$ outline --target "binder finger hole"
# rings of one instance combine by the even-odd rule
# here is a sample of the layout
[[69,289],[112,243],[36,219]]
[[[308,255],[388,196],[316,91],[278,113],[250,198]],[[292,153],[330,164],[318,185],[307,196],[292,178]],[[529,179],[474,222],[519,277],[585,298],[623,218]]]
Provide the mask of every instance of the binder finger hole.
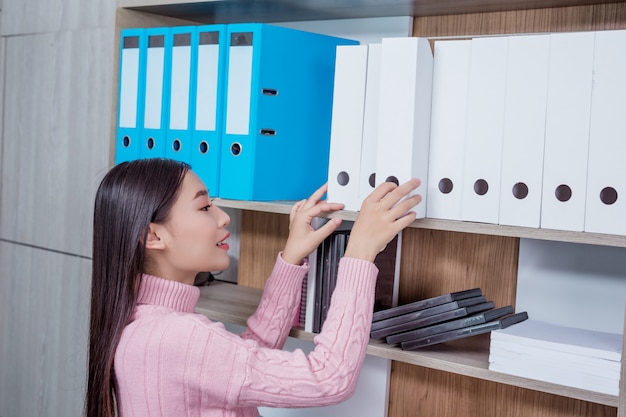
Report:
[[181,141],[179,139],[175,139],[172,144],[172,149],[176,152],[180,151],[181,147]]
[[526,198],[528,194],[528,186],[522,182],[518,182],[513,186],[512,191],[514,197],[521,200],[522,199]]
[[555,197],[556,197],[558,201],[565,202],[569,201],[572,196],[572,191],[570,187],[564,184],[560,184],[555,190]]
[[131,138],[128,136],[124,136],[122,140],[122,143],[123,147],[129,147],[131,143]]
[[153,149],[155,145],[155,140],[152,138],[148,138],[147,142],[146,143],[148,149]]
[[600,195],[600,199],[603,203],[607,205],[611,205],[615,203],[617,201],[618,195],[617,190],[616,190],[612,187],[606,187],[601,190]]
[[242,148],[241,144],[236,142],[232,144],[230,150],[232,155],[237,156],[241,153],[242,149]]
[[344,186],[348,184],[349,182],[349,175],[347,172],[343,171],[337,175],[337,181],[339,185]]
[[271,96],[277,96],[278,94],[278,90],[274,89],[263,88],[262,90],[262,94],[264,95]]
[[442,194],[449,194],[453,189],[453,181],[448,178],[444,178],[439,181],[438,188]]
[[375,173],[373,173],[369,176],[368,181],[369,185],[373,188],[375,188],[376,178],[376,177]]
[[251,46],[253,43],[253,33],[251,32],[233,32],[231,35],[231,46]]
[[397,177],[393,176],[389,176],[388,178],[387,176],[386,182],[391,182],[397,185],[399,185],[399,181]]
[[206,154],[209,150],[209,146],[208,142],[205,141],[201,141],[199,145],[199,150],[201,154]]
[[474,190],[477,195],[485,195],[488,191],[489,187],[487,181],[483,179],[478,179],[474,184]]

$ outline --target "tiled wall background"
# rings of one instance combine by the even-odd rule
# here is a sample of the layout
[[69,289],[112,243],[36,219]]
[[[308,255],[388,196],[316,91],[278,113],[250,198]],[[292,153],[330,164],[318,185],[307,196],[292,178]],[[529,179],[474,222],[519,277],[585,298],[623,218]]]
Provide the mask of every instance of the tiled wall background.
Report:
[[108,167],[116,1],[106,0],[2,0],[0,15],[0,174],[0,417],[81,416],[86,373],[86,352],[91,264],[91,211],[96,187]]

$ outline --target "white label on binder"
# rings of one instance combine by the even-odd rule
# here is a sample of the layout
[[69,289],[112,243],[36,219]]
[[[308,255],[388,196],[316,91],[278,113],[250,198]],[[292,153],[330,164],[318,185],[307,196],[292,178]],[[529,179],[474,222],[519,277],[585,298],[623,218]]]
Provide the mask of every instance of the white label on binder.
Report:
[[225,129],[227,134],[236,134],[245,135],[249,134],[250,121],[251,101],[252,65],[253,57],[253,46],[230,46],[229,52],[228,74],[226,104],[226,124]]
[[120,78],[120,82],[119,119],[119,126],[126,128],[135,128],[137,120],[138,89],[139,59],[139,48],[123,48],[121,60],[122,64]]
[[196,118],[195,126],[196,130],[211,131],[216,131],[216,123],[218,92],[219,54],[220,45],[214,44],[209,44],[207,45],[199,45],[198,50],[197,86],[196,91]]
[[190,90],[190,78],[191,50],[191,46],[174,46],[172,52],[171,84],[170,107],[170,119],[169,124],[170,129],[181,130],[188,129],[189,96]]
[[164,58],[164,47],[149,47],[147,52],[146,79],[145,108],[145,112],[144,127],[151,129],[161,129],[161,124],[163,92]]

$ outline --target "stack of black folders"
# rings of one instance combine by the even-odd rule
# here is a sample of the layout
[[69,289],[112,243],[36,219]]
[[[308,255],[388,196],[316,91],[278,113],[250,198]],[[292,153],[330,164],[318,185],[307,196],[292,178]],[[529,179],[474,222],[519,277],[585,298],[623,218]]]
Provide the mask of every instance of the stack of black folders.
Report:
[[385,339],[389,345],[400,345],[403,350],[415,350],[423,347],[485,333],[498,329],[502,329],[525,320],[529,317],[526,312],[515,313],[512,306],[496,308],[493,301],[487,301],[480,288],[475,288],[442,295],[379,311],[374,313],[371,331],[371,339]]

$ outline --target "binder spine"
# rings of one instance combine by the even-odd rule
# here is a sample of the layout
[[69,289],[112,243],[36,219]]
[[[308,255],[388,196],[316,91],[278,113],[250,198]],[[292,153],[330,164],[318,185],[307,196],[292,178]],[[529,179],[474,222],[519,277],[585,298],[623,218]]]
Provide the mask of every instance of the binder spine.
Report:
[[220,183],[219,188],[222,197],[236,199],[251,199],[253,183],[257,180],[254,169],[256,146],[254,131],[257,127],[253,120],[253,115],[255,104],[253,97],[253,85],[257,86],[258,82],[254,84],[254,78],[258,79],[258,66],[255,61],[259,59],[258,45],[261,41],[260,25],[256,24],[233,24],[227,26],[226,37],[226,60],[224,102],[225,111],[223,116],[224,124],[223,146],[220,153],[221,157]]
[[163,157],[165,153],[165,143],[166,127],[169,109],[168,110],[169,98],[168,75],[170,70],[171,58],[171,38],[168,34],[168,27],[146,29],[147,40],[146,67],[145,79],[146,85],[144,103],[144,127],[142,133],[142,139],[139,157],[146,158]]
[[121,31],[120,40],[120,49],[118,95],[117,122],[115,157],[115,164],[127,161],[138,159],[141,140],[141,130],[143,125],[145,80],[145,69],[146,35],[144,29],[138,28],[136,29],[125,29]]
[[197,50],[192,71],[192,89],[196,93],[191,109],[190,125],[192,126],[190,157],[192,169],[203,181],[214,198],[220,196],[219,183],[221,167],[221,155],[223,128],[224,76],[227,43],[226,38],[226,27],[222,25],[206,25],[197,27],[193,45]]
[[172,46],[170,54],[171,58],[170,68],[169,83],[169,100],[168,104],[169,114],[167,120],[164,155],[168,158],[190,163],[191,151],[191,127],[190,122],[195,94],[195,90],[192,85],[192,73],[195,63],[197,51],[197,43],[195,43],[195,26],[190,26],[172,28],[170,31],[168,44]]

